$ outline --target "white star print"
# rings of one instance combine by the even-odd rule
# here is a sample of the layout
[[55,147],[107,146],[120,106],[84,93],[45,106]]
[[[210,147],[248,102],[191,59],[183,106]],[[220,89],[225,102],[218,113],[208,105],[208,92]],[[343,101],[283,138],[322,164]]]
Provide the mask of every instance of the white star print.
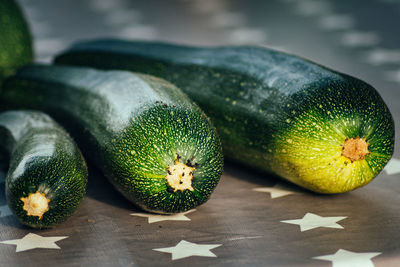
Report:
[[400,160],[393,158],[387,163],[387,164],[384,169],[385,172],[389,175],[400,173]]
[[214,27],[219,27],[223,28],[228,27],[239,27],[245,24],[246,19],[243,14],[239,13],[229,12],[223,11],[215,14],[211,17],[210,22]]
[[153,250],[161,252],[170,253],[172,254],[172,260],[175,260],[184,258],[192,256],[215,257],[217,257],[217,256],[209,250],[213,249],[223,245],[221,244],[199,244],[193,243],[183,240],[181,240],[176,246],[172,247],[153,249]]
[[347,30],[353,28],[355,24],[354,18],[350,16],[345,14],[330,14],[332,15],[327,15],[320,18],[319,23],[320,28],[324,29],[325,30],[333,30],[331,31],[340,30]]
[[337,222],[346,218],[348,218],[343,216],[333,217],[324,217],[311,213],[307,213],[302,219],[288,220],[281,221],[281,222],[291,224],[295,224],[299,225],[302,232],[316,228],[323,227],[332,228],[343,229],[342,225],[337,224]]
[[148,224],[156,222],[169,220],[178,221],[190,221],[191,219],[185,216],[187,214],[195,211],[197,210],[194,209],[181,213],[169,215],[164,215],[145,213],[135,213],[129,214],[133,216],[146,217],[148,218]]
[[381,41],[379,37],[376,33],[372,32],[351,31],[348,31],[342,35],[341,42],[344,45],[350,47],[364,47],[373,46],[377,45]]
[[33,233],[29,233],[22,238],[20,239],[9,240],[0,242],[0,243],[5,244],[17,245],[16,246],[16,252],[18,252],[39,248],[60,249],[60,247],[56,244],[54,243],[56,242],[63,239],[68,238],[68,236],[48,237],[43,237],[39,235]]
[[309,16],[320,15],[324,14],[325,15],[331,13],[331,4],[326,1],[318,1],[312,0],[310,1],[296,1],[296,3],[297,7],[294,7],[298,14],[304,16]]
[[296,194],[300,193],[288,187],[286,187],[278,184],[273,187],[268,187],[254,188],[253,191],[259,192],[263,192],[270,193],[271,199],[276,198],[282,197],[287,195]]
[[385,74],[387,80],[393,82],[400,83],[400,70],[395,70],[397,71],[387,71]]
[[400,60],[400,50],[394,50],[378,48],[370,51],[366,54],[366,60],[370,63],[374,65],[395,64],[399,62]]
[[237,44],[242,44],[247,42],[248,43],[250,39],[252,43],[256,44],[261,43],[265,43],[268,38],[267,34],[264,29],[257,29],[253,28],[239,27],[241,28],[236,28],[230,31],[229,32],[228,39],[230,43]]
[[380,252],[364,253],[359,253],[348,251],[343,249],[339,249],[335,254],[320,256],[312,258],[314,259],[332,261],[332,267],[373,267],[374,265],[372,261],[371,262],[371,258],[375,257],[381,254]]
[[4,206],[0,206],[0,217],[5,217],[11,215],[12,215],[12,213],[8,206],[9,205],[2,205]]

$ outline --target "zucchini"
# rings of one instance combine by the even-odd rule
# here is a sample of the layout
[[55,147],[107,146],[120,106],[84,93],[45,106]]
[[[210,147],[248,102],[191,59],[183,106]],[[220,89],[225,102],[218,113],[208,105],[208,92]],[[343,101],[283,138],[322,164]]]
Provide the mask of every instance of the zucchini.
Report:
[[32,65],[21,69],[16,75],[5,80],[1,100],[15,108],[29,108],[42,110],[53,116],[68,129],[91,159],[95,162],[118,191],[138,206],[145,210],[160,213],[175,213],[189,210],[207,201],[217,184],[222,173],[223,158],[221,144],[215,128],[200,109],[185,95],[179,89],[163,80],[146,75],[120,71],[100,71],[88,68]]
[[21,223],[35,228],[52,227],[66,220],[76,211],[83,199],[86,190],[87,176],[87,167],[81,153],[73,140],[57,123],[46,114],[35,111],[7,111],[0,114],[0,146],[3,152],[7,152],[10,161],[5,183],[6,187],[6,198],[11,211],[15,214]]
[[264,171],[278,175],[298,185],[316,192],[325,193],[339,193],[349,191],[369,183],[383,168],[392,156],[394,148],[394,122],[389,110],[379,94],[372,86],[358,79],[295,56],[259,47],[214,47],[206,48],[183,46],[163,43],[114,40],[94,40],[77,44],[56,58],[55,62],[59,64],[86,65],[103,69],[121,69],[151,74],[165,79],[177,85],[205,110],[220,133],[225,156],[230,159]]
[[0,3],[0,73],[0,85],[3,78],[15,72],[16,69],[33,61],[33,49],[32,40],[27,21],[26,21],[23,13],[15,0],[1,0]]

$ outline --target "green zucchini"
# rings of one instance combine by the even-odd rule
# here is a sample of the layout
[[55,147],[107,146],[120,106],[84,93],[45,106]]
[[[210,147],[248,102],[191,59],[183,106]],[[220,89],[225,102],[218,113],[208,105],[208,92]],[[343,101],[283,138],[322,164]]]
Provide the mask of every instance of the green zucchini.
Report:
[[380,172],[392,156],[394,148],[394,126],[393,119],[382,98],[374,88],[361,80],[332,70],[296,56],[259,47],[214,47],[206,48],[182,46],[162,43],[113,40],[94,40],[77,44],[56,58],[56,64],[85,65],[103,69],[121,69],[151,74],[165,79],[177,85],[205,110],[220,133],[225,155],[228,158],[282,177],[305,188],[322,193],[339,193],[352,190],[368,183]]
[[146,75],[120,71],[99,71],[87,68],[52,66],[29,66],[21,69],[15,76],[5,80],[1,100],[12,107],[40,109],[50,114],[66,127],[77,140],[88,155],[102,170],[105,175],[120,193],[144,210],[160,213],[175,213],[189,210],[207,201],[217,184],[222,173],[223,158],[221,144],[215,128],[201,110],[185,95],[179,89],[163,80]]
[[0,85],[3,78],[15,72],[16,69],[33,61],[33,49],[32,40],[27,21],[26,21],[23,13],[15,0],[1,0],[0,3]]
[[52,227],[66,220],[76,211],[83,199],[86,190],[87,174],[86,164],[76,144],[66,132],[52,119],[46,114],[35,111],[7,111],[0,114],[0,146],[3,152],[6,152],[10,160],[9,167],[6,178],[6,196],[9,207],[22,224],[37,228]]

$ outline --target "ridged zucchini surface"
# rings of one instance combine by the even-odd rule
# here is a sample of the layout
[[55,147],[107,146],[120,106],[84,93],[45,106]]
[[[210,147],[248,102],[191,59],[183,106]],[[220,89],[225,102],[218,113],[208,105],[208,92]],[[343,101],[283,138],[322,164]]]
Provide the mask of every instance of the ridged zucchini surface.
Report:
[[6,196],[8,204],[11,210],[22,224],[37,228],[53,227],[69,218],[77,209],[84,198],[88,174],[85,161],[76,144],[64,129],[46,114],[36,111],[7,111],[0,114],[0,146],[3,152],[7,153],[10,160],[9,167],[6,178]]
[[17,68],[29,63],[33,60],[33,48],[32,39],[27,21],[26,20],[23,12],[15,0],[1,0],[0,3],[0,85],[3,78],[15,72]]
[[88,41],[78,43],[56,58],[56,64],[84,65],[104,69],[120,69],[151,74],[165,79],[175,84],[191,97],[208,115],[220,133],[225,155],[230,159],[267,172],[276,174],[307,189],[322,193],[339,193],[349,191],[369,183],[380,172],[391,157],[394,149],[394,122],[389,110],[378,92],[370,85],[358,79],[295,56],[261,47],[192,47],[164,43],[116,40],[109,39]]
[[119,192],[138,206],[148,211],[160,213],[174,213],[189,210],[207,201],[217,184],[222,173],[223,160],[221,144],[215,128],[201,110],[185,95],[176,87],[164,80],[147,75],[121,71],[100,71],[88,68],[53,66],[29,66],[22,69],[14,76],[6,80],[0,97],[2,101],[13,107],[39,109],[50,114],[70,130],[88,156],[94,161]]

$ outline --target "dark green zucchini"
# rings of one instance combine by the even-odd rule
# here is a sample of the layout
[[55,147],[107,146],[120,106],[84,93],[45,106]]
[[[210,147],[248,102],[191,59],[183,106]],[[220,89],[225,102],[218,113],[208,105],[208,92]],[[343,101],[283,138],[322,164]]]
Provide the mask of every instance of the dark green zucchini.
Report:
[[64,221],[76,211],[83,199],[86,190],[87,174],[86,164],[78,148],[73,140],[57,123],[44,113],[33,111],[7,111],[0,114],[0,146],[3,152],[7,153],[10,160],[9,168],[6,178],[6,198],[11,211],[15,214],[21,223],[35,228],[52,227]]
[[31,35],[29,29],[28,24],[22,11],[15,0],[0,0],[0,85],[3,78],[15,72],[16,69],[33,61],[33,48]]
[[174,213],[189,210],[207,201],[217,184],[222,173],[223,160],[221,143],[214,127],[201,110],[195,105],[179,89],[163,80],[146,75],[120,71],[98,71],[86,68],[51,66],[30,66],[20,70],[16,75],[6,80],[0,97],[3,102],[15,107],[41,109],[50,114],[66,127],[75,137],[89,157],[100,167],[111,182],[124,196],[140,207],[148,211],[163,213]]
[[95,40],[77,44],[56,58],[55,62],[59,64],[86,65],[103,69],[121,69],[151,74],[165,79],[177,85],[205,110],[220,133],[226,157],[245,164],[280,176],[292,182],[316,192],[327,193],[337,193],[349,191],[368,183],[379,173],[392,156],[394,145],[394,125],[392,117],[382,98],[373,87],[358,79],[332,70],[298,57],[260,47],[225,47],[203,48],[148,42],[135,42],[116,40]]

